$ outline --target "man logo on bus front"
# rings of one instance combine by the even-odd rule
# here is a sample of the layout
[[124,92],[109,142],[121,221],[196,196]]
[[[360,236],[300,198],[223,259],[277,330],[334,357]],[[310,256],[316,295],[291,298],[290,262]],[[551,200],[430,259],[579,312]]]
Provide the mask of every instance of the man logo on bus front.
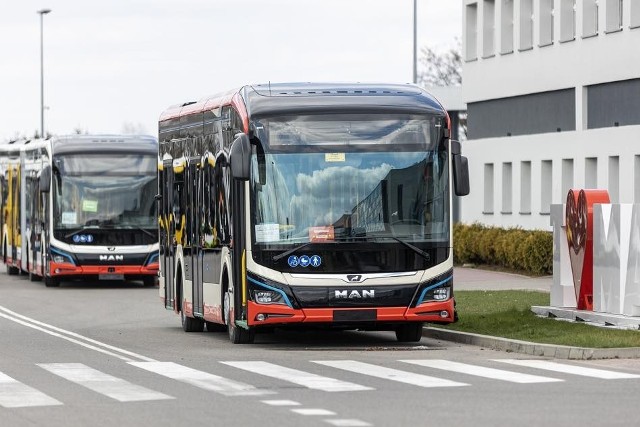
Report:
[[347,275],[347,280],[350,282],[361,282],[362,280],[362,275]]

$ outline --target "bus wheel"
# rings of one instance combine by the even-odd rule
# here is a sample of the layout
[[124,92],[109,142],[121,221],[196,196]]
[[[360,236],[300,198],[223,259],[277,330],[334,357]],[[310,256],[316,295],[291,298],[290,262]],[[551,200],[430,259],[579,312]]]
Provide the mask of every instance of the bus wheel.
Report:
[[183,330],[186,332],[203,332],[204,328],[204,322],[202,319],[198,319],[186,316],[181,309],[181,318]]
[[146,287],[152,287],[157,285],[158,283],[156,277],[150,276],[148,277],[144,277],[143,280],[143,286]]
[[253,342],[255,337],[255,331],[252,327],[249,330],[236,326],[234,321],[231,315],[230,300],[231,296],[227,291],[224,298],[224,314],[230,341],[235,344],[249,344]]
[[395,331],[396,335],[397,341],[402,342],[417,342],[421,340],[422,336],[423,324],[419,322],[411,322],[413,323],[408,323],[398,326]]
[[19,273],[19,269],[18,268],[13,266],[7,265],[6,268],[7,274],[10,275],[16,275]]
[[209,332],[225,332],[228,330],[227,329],[226,325],[215,323],[216,322],[205,321],[206,329]]
[[53,277],[45,276],[44,278],[45,286],[48,287],[59,287],[60,283],[60,279]]
[[30,271],[29,274],[29,280],[33,282],[39,281],[43,278],[42,277]]

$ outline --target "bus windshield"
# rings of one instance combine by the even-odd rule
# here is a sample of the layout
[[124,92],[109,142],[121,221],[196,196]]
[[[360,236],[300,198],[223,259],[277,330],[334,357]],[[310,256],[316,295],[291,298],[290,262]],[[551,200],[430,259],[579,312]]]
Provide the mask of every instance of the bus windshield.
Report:
[[327,243],[359,239],[367,241],[438,242],[449,242],[449,178],[446,146],[443,131],[445,124],[443,117],[386,115],[301,116],[263,120],[257,128],[257,135],[264,148],[264,156],[253,155],[252,186],[253,243],[259,248],[310,243]]
[[87,154],[60,155],[54,159],[54,182],[53,186],[54,196],[54,229],[76,229],[84,227],[156,229],[156,205],[154,197],[157,191],[157,161],[155,155],[122,153],[114,154]]

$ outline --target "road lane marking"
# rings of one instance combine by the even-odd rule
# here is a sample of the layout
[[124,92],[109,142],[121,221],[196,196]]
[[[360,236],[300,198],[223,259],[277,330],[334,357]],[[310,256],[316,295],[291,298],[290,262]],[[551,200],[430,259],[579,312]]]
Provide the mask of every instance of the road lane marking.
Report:
[[113,346],[107,344],[55,326],[42,322],[36,320],[12,311],[4,307],[0,306],[0,317],[31,328],[68,341],[92,350],[118,358],[127,362],[134,361],[134,359],[151,362],[155,360],[139,354]]
[[357,419],[328,419],[323,421],[327,422],[327,423],[337,427],[368,427],[372,426],[371,424]]
[[291,409],[292,412],[302,415],[309,416],[332,416],[336,415],[336,413],[332,411],[324,409],[318,408],[301,408],[299,409]]
[[564,380],[553,378],[526,374],[485,367],[445,360],[433,359],[428,360],[401,360],[401,362],[437,369],[476,376],[518,383],[537,383],[560,382]]
[[94,369],[80,363],[52,363],[50,364],[37,364],[41,367],[50,372],[67,380],[87,388],[91,390],[121,402],[158,400],[173,399],[173,397],[146,388],[129,382]]
[[372,388],[353,383],[343,381],[328,377],[322,376],[307,372],[293,369],[270,363],[261,361],[222,361],[223,364],[266,376],[289,382],[309,388],[319,390],[331,392],[373,390]]
[[229,379],[205,372],[194,369],[171,362],[129,362],[129,364],[160,375],[186,383],[193,385],[199,388],[220,393],[227,396],[254,395],[260,395],[275,394],[275,392],[268,390],[259,389],[251,385]]
[[365,375],[408,384],[423,387],[444,387],[467,386],[469,384],[418,374],[361,362],[350,360],[335,360],[331,361],[311,361],[315,363]]
[[0,373],[0,406],[7,408],[32,407],[37,406],[51,406],[62,405],[63,403],[31,387],[24,384],[1,372]]
[[299,406],[302,405],[298,402],[290,400],[262,400],[261,402],[271,406]]
[[496,361],[509,364],[546,370],[563,373],[603,379],[627,379],[640,378],[640,375],[631,374],[605,370],[601,369],[591,368],[542,360],[503,359],[493,359]]

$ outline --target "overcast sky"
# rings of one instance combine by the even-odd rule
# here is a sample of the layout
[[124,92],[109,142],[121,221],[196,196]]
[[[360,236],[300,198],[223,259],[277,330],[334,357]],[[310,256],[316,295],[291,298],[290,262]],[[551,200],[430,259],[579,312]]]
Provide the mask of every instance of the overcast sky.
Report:
[[[31,135],[40,128],[40,22],[37,10],[48,8],[53,11],[44,17],[44,75],[45,131],[54,134],[68,134],[77,129],[91,133],[121,133],[133,130],[157,136],[157,120],[162,111],[172,104],[193,100],[250,83],[301,81],[348,81],[404,83],[412,81],[413,0],[16,0],[3,0],[0,9],[0,142],[18,135]],[[418,45],[445,50],[461,37],[462,0],[418,0]]]

